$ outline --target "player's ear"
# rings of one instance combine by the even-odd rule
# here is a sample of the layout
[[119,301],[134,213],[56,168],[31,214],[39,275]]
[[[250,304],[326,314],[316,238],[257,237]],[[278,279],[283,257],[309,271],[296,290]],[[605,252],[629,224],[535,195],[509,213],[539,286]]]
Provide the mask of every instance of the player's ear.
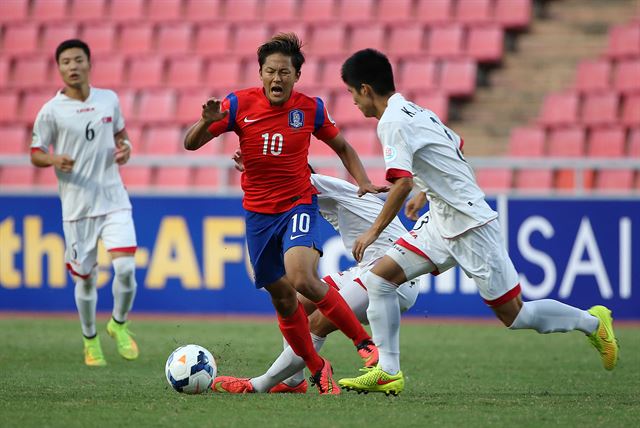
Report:
[[297,83],[301,76],[301,71],[297,71],[295,74],[296,78],[295,77],[295,82]]

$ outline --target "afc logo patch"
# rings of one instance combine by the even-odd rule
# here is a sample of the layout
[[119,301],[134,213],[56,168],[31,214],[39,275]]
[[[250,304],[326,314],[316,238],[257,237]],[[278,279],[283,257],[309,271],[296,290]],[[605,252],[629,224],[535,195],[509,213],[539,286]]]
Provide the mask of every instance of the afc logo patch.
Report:
[[304,112],[300,110],[296,109],[295,110],[291,110],[289,113],[289,126],[296,129],[304,126]]

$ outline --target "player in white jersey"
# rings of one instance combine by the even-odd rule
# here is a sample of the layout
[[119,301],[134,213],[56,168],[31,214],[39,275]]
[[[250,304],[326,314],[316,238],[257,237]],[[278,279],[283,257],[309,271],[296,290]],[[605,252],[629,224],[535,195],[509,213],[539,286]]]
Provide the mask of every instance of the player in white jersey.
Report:
[[[356,186],[343,180],[314,173],[311,177],[311,181],[318,191],[318,205],[320,213],[334,228],[340,235],[345,248],[351,248],[356,238],[370,227],[384,205],[380,199],[369,194],[358,197]],[[229,376],[220,376],[215,379],[211,389],[217,392],[240,393],[256,392],[287,393],[305,393],[308,385],[303,376],[304,362],[285,342],[285,349],[264,374],[253,378],[240,378]],[[407,232],[397,216],[367,250],[362,260],[355,266],[343,272],[327,275],[322,279],[329,285],[337,288],[360,322],[367,325],[366,311],[368,303],[367,291],[359,277],[370,268],[375,260],[383,256],[393,243]],[[336,330],[335,326],[309,301],[298,295],[309,315],[309,324],[314,347],[319,351],[326,339],[327,335]],[[396,288],[401,312],[408,310],[415,302],[419,289],[414,281],[410,281]],[[371,367],[375,366],[377,361],[377,357],[364,365]]]
[[135,297],[136,287],[134,255],[137,245],[129,198],[119,174],[119,166],[128,162],[131,150],[117,95],[112,91],[90,87],[89,80],[91,65],[89,47],[81,40],[71,39],[61,43],[56,50],[56,62],[65,87],[43,106],[35,119],[31,149],[31,162],[38,167],[55,167],[62,207],[63,227],[66,245],[65,258],[75,284],[74,293],[83,335],[85,363],[90,366],[102,366],[106,365],[96,328],[96,268],[98,238],[102,240],[111,257],[114,270],[113,286],[114,306],[111,319],[107,325],[107,333],[115,339],[120,355],[126,359],[136,359],[139,353],[137,345],[129,333],[127,318]]
[[616,366],[618,351],[610,311],[601,305],[585,311],[548,299],[522,303],[517,273],[508,255],[502,239],[496,213],[487,204],[470,167],[462,155],[462,138],[444,125],[434,113],[407,100],[395,90],[391,65],[385,55],[372,49],[366,49],[353,54],[342,66],[342,78],[352,95],[354,102],[366,117],[374,117],[379,120],[377,131],[383,149],[387,179],[393,183],[382,211],[369,230],[358,238],[353,247],[353,256],[360,261],[366,249],[377,238],[399,211],[413,187],[414,176],[421,181],[423,195],[418,195],[409,207],[414,211],[429,200],[429,211],[417,220],[413,230],[403,236],[372,269],[361,277],[369,292],[370,303],[367,312],[380,360],[378,367],[358,377],[339,380],[342,387],[363,392],[381,392],[397,394],[405,388],[399,361],[399,322],[400,312],[396,290],[398,285],[423,274],[444,272],[457,264],[475,282],[481,296],[505,325],[512,329],[533,329],[541,333],[583,331],[600,353],[605,368],[611,370]]

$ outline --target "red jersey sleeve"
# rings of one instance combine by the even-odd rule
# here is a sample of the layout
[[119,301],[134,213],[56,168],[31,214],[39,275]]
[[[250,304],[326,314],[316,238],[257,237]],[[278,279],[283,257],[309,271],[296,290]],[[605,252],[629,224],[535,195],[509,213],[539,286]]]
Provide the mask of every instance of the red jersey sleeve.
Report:
[[329,114],[322,99],[316,96],[316,109],[314,121],[314,128],[313,135],[320,140],[325,141],[329,141],[336,137],[339,133],[339,129]]
[[208,131],[215,137],[216,137],[226,132],[233,130],[235,123],[238,106],[238,101],[236,96],[233,92],[225,97],[221,104],[221,111],[229,110],[229,114],[222,120],[213,123],[209,126]]

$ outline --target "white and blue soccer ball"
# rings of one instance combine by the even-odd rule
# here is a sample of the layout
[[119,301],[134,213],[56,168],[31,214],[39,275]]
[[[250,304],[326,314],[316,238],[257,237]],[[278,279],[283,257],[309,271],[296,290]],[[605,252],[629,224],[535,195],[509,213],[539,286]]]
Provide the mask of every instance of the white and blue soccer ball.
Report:
[[189,394],[198,394],[208,391],[217,373],[217,367],[213,356],[206,348],[193,344],[189,344],[178,348],[169,355],[165,367],[165,372],[167,380],[172,387],[179,392]]

